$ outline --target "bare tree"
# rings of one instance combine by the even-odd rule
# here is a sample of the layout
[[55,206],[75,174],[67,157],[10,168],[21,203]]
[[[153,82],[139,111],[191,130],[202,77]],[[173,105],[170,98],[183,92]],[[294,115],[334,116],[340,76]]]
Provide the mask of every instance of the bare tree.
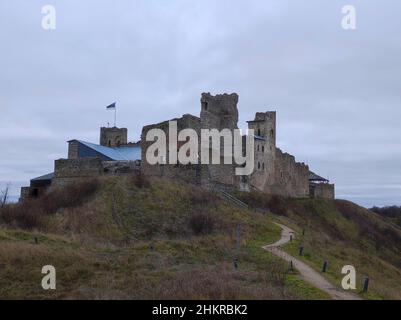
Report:
[[5,187],[5,189],[1,190],[0,193],[0,207],[2,207],[6,205],[8,201],[9,195],[10,183],[8,183]]

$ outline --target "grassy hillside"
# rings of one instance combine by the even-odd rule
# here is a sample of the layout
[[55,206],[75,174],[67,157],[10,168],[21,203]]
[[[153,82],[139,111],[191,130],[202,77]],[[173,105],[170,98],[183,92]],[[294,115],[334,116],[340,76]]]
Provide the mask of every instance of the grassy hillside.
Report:
[[[0,210],[0,298],[123,299],[196,299],[325,299],[327,295],[300,280],[296,273],[290,272],[286,264],[261,249],[262,245],[273,242],[280,237],[280,230],[266,215],[236,208],[212,193],[184,183],[157,179],[149,181],[141,177],[133,178],[114,178],[77,184],[66,190],[54,190],[41,199],[5,207]],[[57,271],[57,291],[45,291],[41,289],[41,267],[48,264],[55,266]],[[237,249],[236,232],[239,225],[241,232],[241,247]],[[233,260],[238,258],[238,269],[234,268]]]
[[370,210],[377,213],[378,214],[392,223],[393,223],[401,227],[401,207],[399,206],[388,206],[386,207],[381,207],[383,208],[375,207],[371,208]]
[[[342,277],[341,270],[344,265],[354,265],[357,275],[357,290],[362,298],[379,299],[401,299],[401,230],[395,225],[387,221],[377,214],[348,201],[340,200],[286,199],[278,197],[267,197],[261,194],[239,194],[238,196],[255,208],[277,214],[280,221],[296,230],[299,235],[296,240],[284,247],[288,252],[300,258],[312,266],[319,272],[322,268],[323,262],[327,261],[329,265],[328,272],[324,275],[334,284],[340,287]],[[371,279],[368,294],[361,293],[363,280],[367,275]],[[299,254],[299,246],[304,246],[304,254],[301,258]]]
[[[326,294],[302,281],[296,272],[290,272],[287,264],[263,250],[261,246],[276,241],[280,236],[280,229],[272,222],[281,222],[296,230],[300,236],[285,249],[296,256],[301,243],[306,249],[302,259],[319,271],[324,260],[330,262],[326,277],[339,287],[341,280],[341,267],[347,263],[356,267],[360,292],[362,277],[369,274],[371,281],[369,293],[360,296],[376,299],[401,299],[401,236],[399,230],[378,215],[349,202],[305,199],[287,199],[254,193],[243,193],[236,195],[251,206],[251,210],[238,209],[213,193],[188,184],[168,180],[119,177],[84,182],[65,189],[54,189],[41,199],[7,206],[0,209],[0,298],[133,299],[328,299]],[[57,271],[57,291],[44,291],[41,287],[41,267],[49,264],[55,266]],[[240,248],[237,247],[237,228],[241,229]],[[233,267],[236,258],[238,268]]]

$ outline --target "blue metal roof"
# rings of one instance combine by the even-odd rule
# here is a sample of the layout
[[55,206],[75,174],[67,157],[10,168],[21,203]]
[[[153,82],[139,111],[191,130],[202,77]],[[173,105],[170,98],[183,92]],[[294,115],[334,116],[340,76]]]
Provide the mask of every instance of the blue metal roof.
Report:
[[113,148],[99,145],[79,140],[75,140],[80,143],[113,160],[118,161],[141,160],[141,146],[136,146],[130,147],[126,146]]

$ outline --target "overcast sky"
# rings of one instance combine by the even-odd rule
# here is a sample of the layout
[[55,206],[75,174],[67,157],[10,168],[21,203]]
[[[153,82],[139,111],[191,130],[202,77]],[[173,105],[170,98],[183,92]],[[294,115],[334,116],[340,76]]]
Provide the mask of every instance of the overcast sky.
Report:
[[[239,94],[240,127],[245,128],[245,121],[252,119],[257,111],[277,110],[278,124],[277,130],[278,146],[310,165],[311,169],[336,183],[337,197],[351,200],[365,206],[401,204],[401,34],[401,1],[361,1],[311,0],[243,1],[226,0],[200,1],[146,0],[142,1],[4,0],[0,2],[0,151],[0,182],[12,182],[14,196],[18,195],[20,185],[29,185],[29,179],[52,171],[54,159],[67,157],[67,140],[74,138],[95,142],[99,140],[99,127],[113,121],[113,112],[106,111],[105,106],[117,100],[119,126],[129,127],[129,140],[138,140],[142,126],[189,113],[199,116],[201,92]],[[356,30],[344,30],[341,25],[342,5],[353,4],[356,9]],[[52,4],[56,10],[56,30],[43,30],[41,6]]]

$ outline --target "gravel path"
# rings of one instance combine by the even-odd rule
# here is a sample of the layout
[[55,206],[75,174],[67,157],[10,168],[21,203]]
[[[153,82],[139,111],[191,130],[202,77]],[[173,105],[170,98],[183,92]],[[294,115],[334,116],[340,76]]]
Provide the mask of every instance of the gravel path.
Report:
[[282,228],[281,237],[278,241],[272,244],[265,246],[262,248],[281,258],[289,262],[292,261],[293,263],[293,267],[299,271],[302,279],[325,292],[329,294],[332,299],[339,300],[361,300],[361,298],[354,294],[350,292],[343,291],[337,288],[331,284],[322,276],[308,265],[287,253],[281,249],[281,246],[289,242],[291,234],[295,239],[295,234],[293,230],[281,224],[277,224]]

